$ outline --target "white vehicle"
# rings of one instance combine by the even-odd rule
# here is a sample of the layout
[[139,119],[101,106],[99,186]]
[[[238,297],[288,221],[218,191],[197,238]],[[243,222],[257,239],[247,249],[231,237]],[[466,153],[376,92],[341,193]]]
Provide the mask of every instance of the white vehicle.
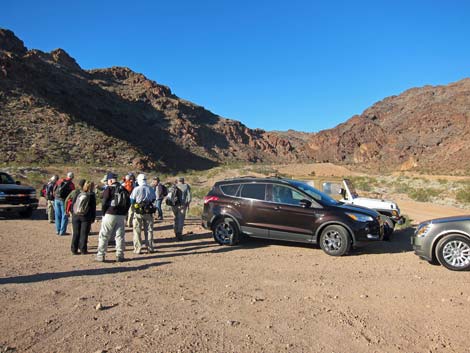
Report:
[[340,201],[346,204],[356,205],[366,207],[374,210],[384,216],[383,219],[391,230],[390,234],[392,233],[395,226],[395,224],[404,224],[405,218],[400,214],[400,210],[396,202],[388,200],[360,197],[356,191],[352,182],[348,179],[343,179],[341,187],[339,184],[327,182],[323,183],[323,192],[330,194],[339,194],[343,197]]

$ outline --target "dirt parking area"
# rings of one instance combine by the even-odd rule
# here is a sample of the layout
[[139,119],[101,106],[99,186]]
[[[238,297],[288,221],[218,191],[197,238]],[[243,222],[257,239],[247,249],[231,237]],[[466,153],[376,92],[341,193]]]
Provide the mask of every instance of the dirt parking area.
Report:
[[[170,217],[155,225],[157,253],[136,255],[132,251],[132,232],[127,228],[126,263],[115,263],[111,247],[105,264],[93,262],[99,223],[93,225],[89,255],[73,256],[70,251],[70,236],[59,237],[44,217],[44,210],[39,210],[32,220],[0,219],[0,352],[361,352],[470,352],[470,273],[451,272],[440,266],[433,266],[415,256],[410,245],[411,228],[397,232],[392,242],[369,243],[354,250],[351,255],[339,258],[328,257],[322,250],[311,246],[260,240],[248,240],[236,247],[222,247],[216,244],[209,233],[200,227],[197,220],[188,221],[185,240],[177,243],[173,237]],[[401,206],[415,221],[464,211],[410,202]]]

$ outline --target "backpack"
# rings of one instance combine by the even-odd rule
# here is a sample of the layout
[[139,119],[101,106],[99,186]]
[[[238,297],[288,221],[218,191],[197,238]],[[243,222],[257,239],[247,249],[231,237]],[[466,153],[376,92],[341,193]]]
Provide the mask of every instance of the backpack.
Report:
[[110,205],[122,211],[127,211],[129,208],[130,201],[128,192],[122,185],[118,185],[115,187],[113,200]]
[[48,185],[46,184],[45,183],[42,187],[41,191],[39,192],[41,192],[41,196],[47,199],[47,189]]
[[70,182],[68,180],[64,180],[59,184],[58,184],[56,188],[54,194],[56,195],[54,196],[63,200],[67,197],[70,192],[69,187]]
[[76,199],[73,205],[73,214],[75,215],[82,216],[86,214],[89,210],[90,206],[90,196],[89,194],[84,192],[80,192],[76,198]]
[[167,187],[163,184],[161,184],[162,190],[161,196],[166,197],[168,195],[168,191]]
[[169,206],[177,206],[181,205],[182,201],[182,193],[180,189],[175,185],[173,185],[168,191],[168,192],[166,200],[166,204]]

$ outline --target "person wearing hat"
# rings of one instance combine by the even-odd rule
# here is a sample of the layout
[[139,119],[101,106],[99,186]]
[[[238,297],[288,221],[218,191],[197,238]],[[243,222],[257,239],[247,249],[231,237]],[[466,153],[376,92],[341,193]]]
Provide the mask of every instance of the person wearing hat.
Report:
[[65,200],[70,193],[75,189],[75,185],[73,184],[73,180],[74,176],[73,172],[68,172],[66,178],[60,179],[55,184],[53,192],[54,196],[55,225],[57,235],[66,235],[66,231],[68,223],[68,217],[66,213],[65,204]]
[[96,257],[96,260],[100,262],[104,262],[109,239],[114,235],[116,244],[116,261],[119,262],[124,261],[125,239],[125,227],[126,215],[130,204],[129,195],[126,189],[118,182],[118,178],[116,174],[109,172],[107,175],[107,183],[108,187],[103,191],[102,200],[102,209],[103,215],[100,234],[99,235],[98,249]]
[[148,253],[154,253],[153,240],[153,214],[155,213],[156,209],[154,205],[156,198],[155,192],[153,188],[147,184],[147,180],[145,174],[139,174],[137,178],[138,186],[134,188],[130,196],[131,207],[134,211],[133,224],[133,235],[134,253],[141,254],[142,249],[141,234],[142,228],[144,232],[145,242]]
[[54,209],[54,200],[53,191],[55,184],[58,180],[58,176],[57,175],[53,175],[50,179],[45,188],[45,195],[47,206],[46,211],[47,209],[47,214],[49,223],[54,223],[55,216]]
[[183,240],[183,231],[186,214],[188,208],[192,199],[191,194],[191,189],[189,184],[185,183],[184,177],[179,177],[176,181],[175,187],[180,190],[180,199],[177,205],[172,206],[172,210],[174,215],[174,229],[175,235],[178,240]]

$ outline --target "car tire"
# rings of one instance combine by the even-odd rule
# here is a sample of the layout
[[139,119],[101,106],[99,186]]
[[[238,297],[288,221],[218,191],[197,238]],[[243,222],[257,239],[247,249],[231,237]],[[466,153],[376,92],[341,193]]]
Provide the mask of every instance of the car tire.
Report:
[[327,255],[334,256],[342,256],[348,253],[351,247],[352,242],[350,236],[348,232],[344,227],[337,225],[331,225],[324,228],[320,236],[320,246]]
[[394,231],[395,223],[387,216],[382,216],[382,218],[384,222],[384,233],[383,240],[385,241],[389,241],[393,238],[392,237]]
[[33,213],[33,209],[30,208],[24,211],[19,212],[20,217],[23,218],[31,218]]
[[231,246],[239,244],[239,235],[240,233],[236,224],[232,219],[228,218],[224,218],[218,220],[213,227],[213,233],[214,239],[218,244]]
[[453,234],[444,237],[440,239],[436,247],[436,256],[440,264],[450,270],[457,271],[464,271],[470,269],[470,239],[464,236]]

